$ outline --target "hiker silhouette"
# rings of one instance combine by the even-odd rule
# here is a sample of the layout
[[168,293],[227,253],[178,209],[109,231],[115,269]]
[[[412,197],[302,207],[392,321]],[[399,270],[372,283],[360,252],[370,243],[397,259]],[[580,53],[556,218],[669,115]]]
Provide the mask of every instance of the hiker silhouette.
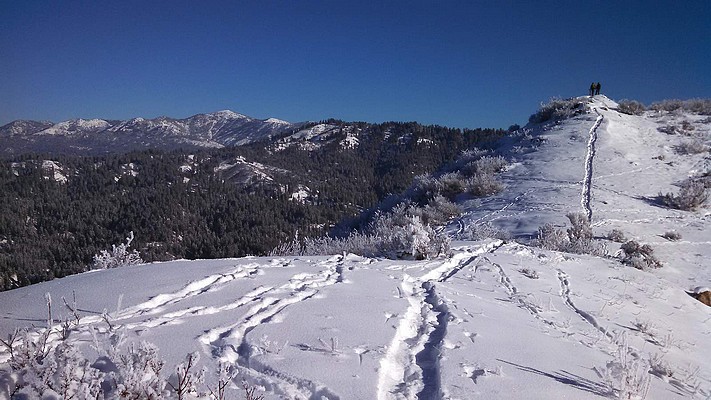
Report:
[[591,97],[595,94],[596,85],[593,81],[590,86],[589,93]]
[[595,95],[599,95],[600,94],[601,86],[600,82],[596,82],[598,83],[595,86]]

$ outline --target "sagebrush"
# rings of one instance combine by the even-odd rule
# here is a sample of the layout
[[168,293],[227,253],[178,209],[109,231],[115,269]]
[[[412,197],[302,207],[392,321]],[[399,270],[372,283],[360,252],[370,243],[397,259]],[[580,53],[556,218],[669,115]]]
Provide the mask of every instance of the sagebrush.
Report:
[[539,110],[534,114],[529,117],[529,122],[534,123],[541,123],[549,121],[557,121],[581,114],[585,112],[585,101],[578,98],[561,99],[559,98],[552,98],[548,103],[542,104]]

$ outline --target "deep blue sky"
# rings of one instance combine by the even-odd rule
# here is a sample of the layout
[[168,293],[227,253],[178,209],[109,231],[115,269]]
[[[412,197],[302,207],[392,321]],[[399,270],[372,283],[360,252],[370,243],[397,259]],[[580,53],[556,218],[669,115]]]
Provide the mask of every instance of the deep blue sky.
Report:
[[72,118],[186,117],[198,113],[229,109],[259,118],[276,117],[291,121],[336,119],[369,121],[415,121],[458,127],[506,127],[514,123],[523,124],[540,102],[555,96],[583,95],[592,80],[602,82],[603,93],[615,99],[632,98],[646,103],[667,98],[711,97],[711,1],[462,1],[177,1],[37,1],[0,0],[0,125],[16,119],[48,119],[56,122]]

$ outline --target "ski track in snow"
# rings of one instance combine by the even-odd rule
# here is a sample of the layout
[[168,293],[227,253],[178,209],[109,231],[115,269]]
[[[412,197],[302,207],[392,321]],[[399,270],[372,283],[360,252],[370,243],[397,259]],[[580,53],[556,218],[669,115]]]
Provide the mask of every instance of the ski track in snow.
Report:
[[484,253],[492,253],[504,244],[503,241],[495,241],[479,247],[471,252],[459,253],[419,278],[404,275],[400,290],[408,300],[409,306],[399,321],[396,331],[384,357],[380,361],[380,367],[378,374],[377,399],[382,400],[396,399],[401,400],[428,399],[441,399],[443,395],[441,384],[439,360],[443,341],[446,335],[448,322],[451,316],[447,300],[436,291],[436,284],[445,282]]
[[320,264],[324,269],[315,273],[299,273],[291,277],[289,282],[277,288],[245,295],[237,303],[244,305],[257,302],[239,320],[232,324],[212,329],[199,337],[207,352],[220,361],[239,365],[242,378],[248,378],[252,384],[257,384],[279,395],[291,398],[338,400],[339,396],[323,386],[309,380],[295,377],[276,370],[260,362],[251,362],[252,348],[248,340],[248,334],[257,326],[267,323],[289,306],[312,298],[324,288],[343,281],[343,256],[336,256]]
[[581,204],[587,215],[588,221],[591,221],[592,217],[591,198],[591,192],[593,173],[593,163],[596,149],[595,148],[595,144],[597,140],[597,130],[604,118],[596,108],[592,108],[598,116],[595,122],[589,132],[589,140],[587,146],[587,153],[585,161],[585,174],[581,196]]

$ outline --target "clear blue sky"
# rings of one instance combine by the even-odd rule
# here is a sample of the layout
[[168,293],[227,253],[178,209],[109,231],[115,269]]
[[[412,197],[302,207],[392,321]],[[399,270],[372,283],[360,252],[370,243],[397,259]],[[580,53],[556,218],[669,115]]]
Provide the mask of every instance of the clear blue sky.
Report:
[[0,0],[0,125],[16,119],[48,119],[56,122],[72,118],[185,117],[199,113],[228,109],[259,118],[275,117],[295,121],[335,118],[373,122],[414,121],[457,127],[506,127],[514,123],[523,124],[540,103],[554,96],[568,97],[585,94],[591,80],[602,81],[602,92],[615,99],[632,98],[646,103],[667,98],[711,97],[711,0],[658,1],[386,1],[149,1],[66,1]]

